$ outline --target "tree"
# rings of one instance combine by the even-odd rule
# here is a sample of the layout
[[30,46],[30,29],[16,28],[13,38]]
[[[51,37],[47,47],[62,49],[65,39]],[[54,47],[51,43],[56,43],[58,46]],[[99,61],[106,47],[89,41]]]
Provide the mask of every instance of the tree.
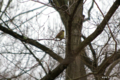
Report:
[[[83,14],[83,6],[85,2],[82,1],[84,0],[49,0],[49,4],[42,3],[41,1],[37,1],[33,0],[32,1],[54,8],[59,14],[64,25],[65,31],[66,31],[66,35],[65,42],[66,40],[65,53],[65,58],[63,58],[52,50],[38,41],[39,40],[32,39],[32,36],[29,36],[29,30],[30,29],[32,29],[27,26],[31,26],[27,23],[31,18],[21,21],[21,15],[32,11],[32,10],[22,13],[16,16],[15,15],[11,15],[12,19],[8,15],[7,8],[10,7],[10,2],[11,4],[12,0],[9,0],[7,5],[1,13],[1,26],[0,24],[1,35],[5,36],[7,34],[20,41],[16,41],[19,45],[24,46],[25,50],[27,49],[27,54],[31,54],[36,61],[36,65],[32,66],[34,67],[29,68],[30,70],[34,68],[35,67],[40,65],[44,71],[45,76],[41,75],[42,76],[41,80],[53,80],[58,76],[65,70],[66,70],[66,80],[87,80],[88,75],[93,75],[96,80],[102,80],[106,79],[103,77],[110,76],[111,71],[112,71],[113,66],[114,67],[118,64],[120,55],[119,52],[116,41],[117,37],[115,37],[114,28],[111,32],[111,30],[108,23],[110,19],[118,8],[120,4],[120,0],[115,0],[115,1],[105,16],[104,15],[97,4],[95,0],[93,0],[92,5],[88,12],[88,18],[86,18]],[[90,19],[91,14],[90,13],[94,3],[96,4],[103,17],[102,22],[97,25],[95,30],[89,35],[87,37],[83,34],[82,29],[83,31],[83,22],[84,22]],[[38,50],[38,49],[42,50],[44,53],[49,55],[50,56],[59,63],[53,70],[48,69],[48,73],[44,65],[39,58],[33,50]],[[103,47],[97,49],[101,49],[99,55],[94,49],[93,40],[97,39],[97,37],[101,35],[105,30],[109,31],[110,36],[107,41],[107,43],[105,43]],[[105,50],[107,44],[109,43],[111,38],[112,38],[115,43],[115,48],[114,52],[109,53],[109,52],[102,51],[104,47]],[[19,68],[21,72],[17,71],[19,72],[19,74],[12,76],[9,77],[11,78],[2,77],[8,79],[17,78],[27,72],[24,67],[23,69],[19,67],[20,62],[21,64],[20,58],[15,65]],[[26,23],[28,31],[26,31],[28,35],[26,36],[24,32],[25,28],[24,26],[21,26],[25,23]],[[87,53],[86,47],[88,47],[88,45],[91,51],[92,59],[89,57],[91,55]],[[87,74],[87,68],[89,68],[91,72],[92,73]],[[16,50],[21,50],[21,48],[19,48],[11,53],[18,52],[20,52]],[[7,50],[7,54],[10,51],[9,47],[3,51]],[[35,76],[31,75],[34,79],[38,79]],[[5,22],[4,17],[8,19]],[[10,63],[14,63],[15,60],[13,59],[14,60]],[[19,27],[16,25],[20,23]],[[1,53],[3,53],[2,49],[1,48]],[[107,24],[108,28],[105,28]],[[35,27],[31,27],[34,29],[35,31]],[[30,32],[31,34],[35,34],[32,32]],[[10,44],[11,42],[12,44],[12,38],[11,40]],[[35,46],[33,47],[31,49],[31,46]],[[103,59],[100,61],[101,57]],[[21,52],[21,54],[25,51]],[[38,16],[39,14],[35,15]],[[109,78],[105,78],[107,79],[109,79]],[[2,2],[1,3],[3,6]],[[27,61],[26,64],[27,66]]]

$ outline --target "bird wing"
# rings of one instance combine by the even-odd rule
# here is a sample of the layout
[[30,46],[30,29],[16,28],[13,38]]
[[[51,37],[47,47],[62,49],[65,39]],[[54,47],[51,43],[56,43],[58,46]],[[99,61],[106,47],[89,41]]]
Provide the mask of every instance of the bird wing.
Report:
[[62,31],[60,31],[56,36],[55,38],[58,38],[62,33]]

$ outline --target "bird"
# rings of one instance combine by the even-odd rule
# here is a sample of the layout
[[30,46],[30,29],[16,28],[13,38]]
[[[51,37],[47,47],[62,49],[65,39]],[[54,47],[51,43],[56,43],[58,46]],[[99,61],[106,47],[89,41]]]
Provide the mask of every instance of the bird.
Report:
[[61,41],[64,37],[64,30],[61,30],[56,36],[55,38],[59,38]]

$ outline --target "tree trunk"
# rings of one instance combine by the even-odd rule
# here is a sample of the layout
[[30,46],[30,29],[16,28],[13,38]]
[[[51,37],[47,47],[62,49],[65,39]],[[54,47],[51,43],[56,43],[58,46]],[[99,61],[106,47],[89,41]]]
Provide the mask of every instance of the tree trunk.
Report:
[[[71,53],[74,55],[74,52],[75,50],[78,46],[79,45],[81,44],[81,33],[83,20],[84,18],[82,12],[83,14],[83,0],[53,0],[53,3],[51,2],[54,7],[59,13],[61,17],[61,19],[65,27],[66,31],[66,40],[65,38],[66,42],[66,58],[67,56],[71,56],[72,58]],[[84,64],[81,59],[82,56],[80,54],[76,57],[75,61],[68,66],[66,72],[66,80],[70,80],[80,77],[84,75],[86,75],[85,68],[84,69]],[[75,79],[78,80],[86,80],[86,78],[78,78],[80,79]],[[71,39],[69,43],[68,39],[69,41],[68,36],[72,37],[69,39]],[[85,51],[83,49],[82,53],[83,55]],[[70,35],[69,36],[69,31],[72,34]],[[70,44],[70,46],[67,45],[68,44]],[[70,51],[69,49],[68,47],[70,47]],[[70,17],[73,16],[73,18]],[[72,28],[71,29],[71,30],[68,29]],[[57,8],[58,7],[60,8]]]
[[80,78],[81,77],[84,75],[86,75],[85,68],[84,69],[84,64],[81,59],[82,56],[80,55],[78,56],[77,56],[74,62],[69,65],[66,71],[66,80],[71,80],[69,79],[73,80],[71,79],[80,80],[87,80],[87,78],[86,77]]
[[[78,6],[80,7],[78,7],[73,20],[71,30],[71,44],[70,42],[71,46],[71,50],[73,53],[74,55],[74,51],[78,46],[79,45],[81,44],[81,37],[82,23],[84,18],[82,12],[83,14],[83,1],[81,1],[80,5]],[[81,59],[82,56],[80,55],[78,55],[75,60],[75,61],[70,64],[67,68],[66,73],[66,80],[70,80],[74,79],[79,80],[86,80],[85,76],[84,78],[80,78],[81,76],[86,75],[84,64],[82,60]],[[66,43],[68,40],[68,36],[67,38],[68,30],[66,30]],[[73,6],[70,10],[70,12],[73,12],[74,8],[75,10],[74,4]],[[69,3],[72,4],[76,1],[73,0]],[[69,55],[68,51],[66,51],[66,55]],[[85,51],[83,49],[82,53],[83,55]],[[68,50],[67,47],[69,46],[66,46],[66,50]],[[67,27],[66,29],[68,29]],[[79,79],[76,79],[77,78]]]

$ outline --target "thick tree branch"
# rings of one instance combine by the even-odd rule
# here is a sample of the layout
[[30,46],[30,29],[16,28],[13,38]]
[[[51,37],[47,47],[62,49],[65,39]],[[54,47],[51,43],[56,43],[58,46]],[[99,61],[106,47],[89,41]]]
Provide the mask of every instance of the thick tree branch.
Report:
[[68,9],[67,4],[68,0],[52,0],[54,1],[49,0],[50,3],[53,7],[53,9],[54,7],[57,11],[62,10],[63,12]]
[[[93,68],[97,67],[97,64],[96,53],[91,43],[89,43],[89,46],[93,56],[94,61],[91,63],[91,61],[90,60],[86,61],[89,63],[86,64],[92,64],[92,66],[91,68],[89,67],[92,71],[93,67],[95,67]],[[82,34],[83,39],[85,39],[87,38],[83,35]],[[85,59],[85,58],[84,57],[84,59]]]
[[23,42],[30,44],[42,50],[48,54],[53,58],[59,62],[61,63],[63,60],[63,59],[51,50],[45,46],[32,39],[28,38],[24,36],[22,36],[16,33],[11,30],[4,27],[0,25],[0,30],[12,36],[17,39],[18,39]]
[[73,18],[78,8],[78,7],[80,4],[82,0],[78,0],[76,5],[75,6],[71,15],[71,18]]
[[106,73],[106,76],[109,76],[114,67],[120,62],[120,59],[117,59],[117,60],[112,63],[114,64],[111,64]]
[[[93,56],[95,62],[96,60],[97,62],[96,57],[96,53],[91,43],[89,43],[89,46]],[[83,38],[86,39],[86,37],[82,35]],[[96,62],[95,64],[97,64]]]
[[102,71],[104,73],[107,67],[112,63],[120,59],[120,51],[117,52],[109,57],[105,60],[103,62],[98,68],[99,69],[97,73],[95,74],[100,74]]
[[64,71],[64,69],[66,69],[69,64],[74,61],[73,57],[69,58],[71,57],[66,57],[68,58],[64,59],[62,63],[61,63],[52,71],[41,79],[42,80],[54,80],[58,75]]
[[81,57],[84,63],[87,67],[91,69],[92,72],[94,67],[95,68],[94,64],[93,66],[93,62],[94,61],[90,60],[91,59],[85,56],[84,56],[82,57]]
[[120,4],[120,0],[116,0],[110,9],[107,14],[104,18],[100,25],[99,25],[95,31],[82,42],[81,45],[79,45],[77,49],[74,51],[76,51],[76,55],[85,47],[91,42],[99,35],[101,34],[105,27],[105,26],[108,22],[116,10],[119,6]]

